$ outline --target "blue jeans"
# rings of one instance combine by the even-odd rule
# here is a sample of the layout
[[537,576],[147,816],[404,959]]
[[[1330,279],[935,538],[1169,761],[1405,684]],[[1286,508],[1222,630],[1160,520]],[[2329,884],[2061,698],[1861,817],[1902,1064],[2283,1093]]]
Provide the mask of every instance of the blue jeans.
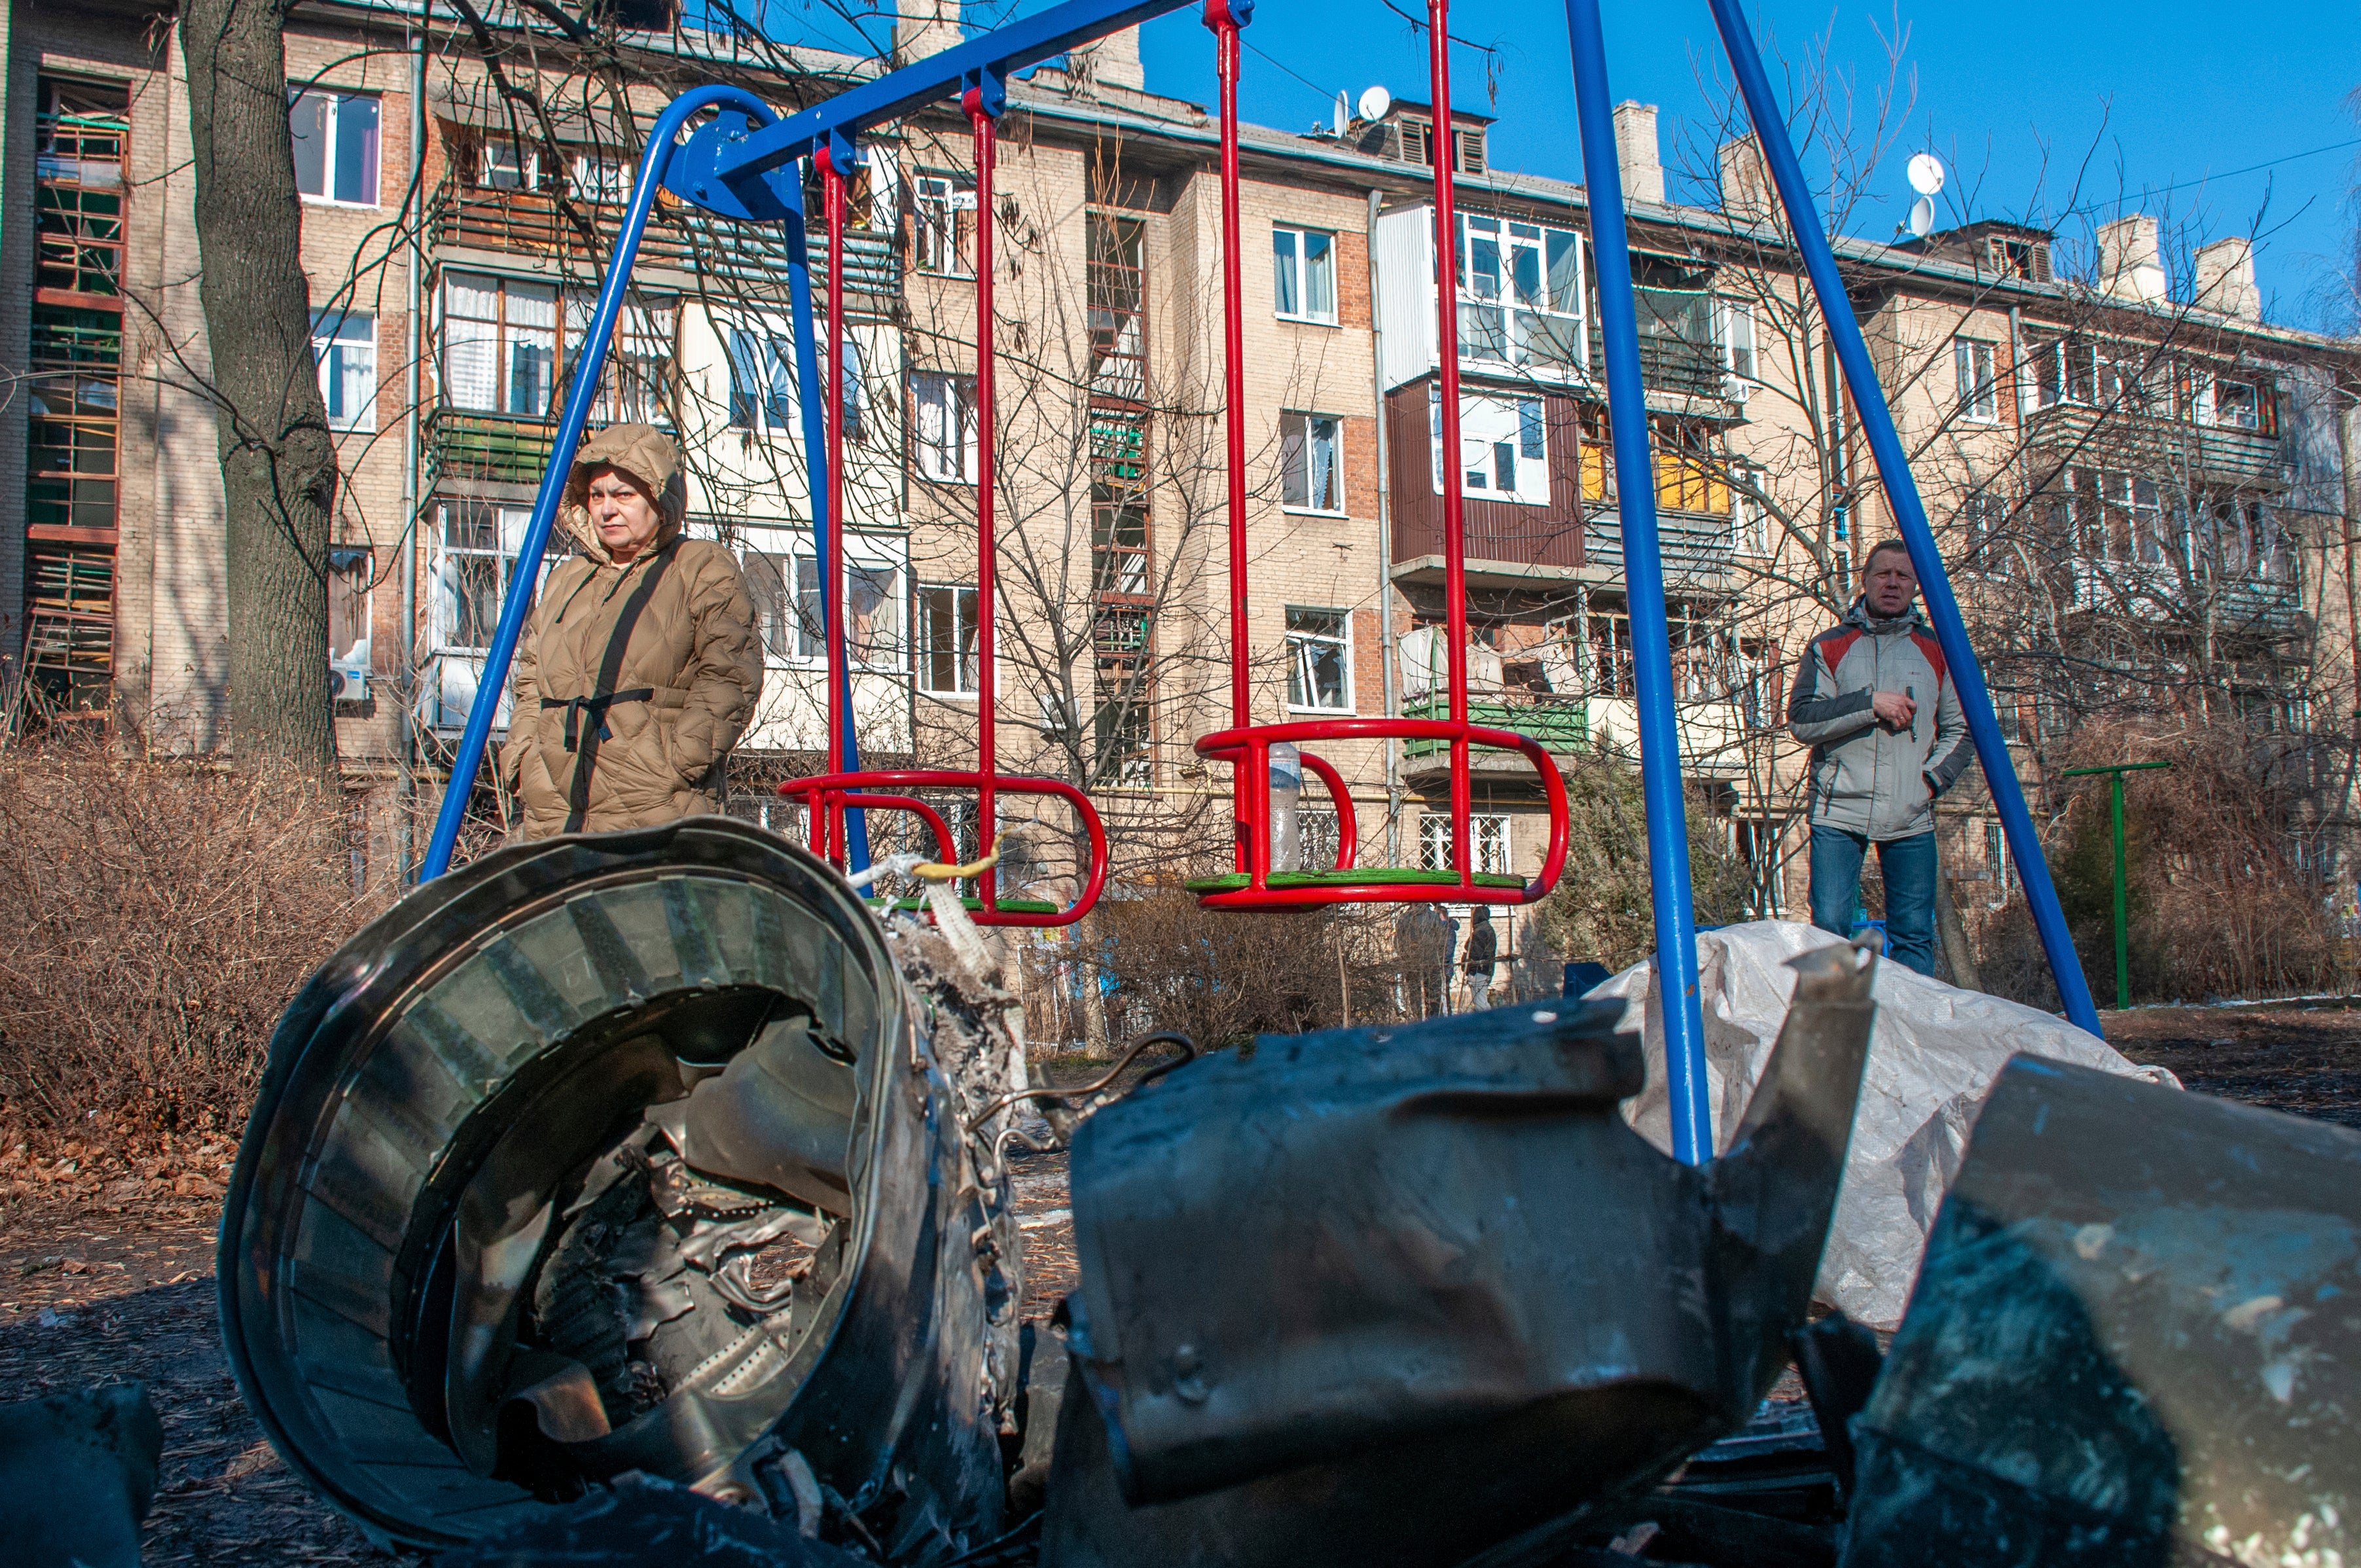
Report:
[[[1932,831],[1877,845],[1884,885],[1885,927],[1892,959],[1930,978],[1934,972],[1933,923],[1938,862],[1935,835]],[[1810,837],[1811,909],[1813,926],[1850,938],[1862,866],[1870,844],[1866,836],[1815,825]]]

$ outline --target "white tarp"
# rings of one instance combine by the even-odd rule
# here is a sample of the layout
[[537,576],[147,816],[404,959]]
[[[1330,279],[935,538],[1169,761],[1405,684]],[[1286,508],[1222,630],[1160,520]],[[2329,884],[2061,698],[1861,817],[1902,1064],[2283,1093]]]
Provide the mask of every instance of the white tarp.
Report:
[[[2008,1001],[1949,986],[1889,961],[1881,964],[1872,987],[1877,1013],[1842,1185],[1814,1295],[1861,1322],[1890,1329],[1899,1322],[1939,1202],[1960,1165],[1977,1108],[2009,1056],[2022,1052],[2131,1076],[2177,1082],[2162,1069],[2138,1068],[2094,1036],[2056,1017]],[[1795,975],[1785,959],[1840,939],[1805,924],[1763,920],[1698,934],[1700,992],[1717,1154],[1726,1146],[1768,1060],[1793,993]],[[1628,1122],[1660,1149],[1671,1152],[1661,1003],[1647,959],[1598,986],[1591,996],[1643,999],[1647,1087],[1623,1108]]]

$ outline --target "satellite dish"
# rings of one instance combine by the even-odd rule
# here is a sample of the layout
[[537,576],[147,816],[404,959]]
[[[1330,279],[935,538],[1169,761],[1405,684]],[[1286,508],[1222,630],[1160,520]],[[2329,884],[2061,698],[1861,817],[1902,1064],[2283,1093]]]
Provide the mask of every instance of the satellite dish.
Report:
[[1930,233],[1934,225],[1935,212],[1932,195],[1921,195],[1911,206],[1907,219],[1907,227],[1914,237],[1924,238]]
[[1383,85],[1372,85],[1360,95],[1357,104],[1359,117],[1365,121],[1374,122],[1382,119],[1389,111],[1393,103],[1389,93]]
[[1340,139],[1345,135],[1348,122],[1348,112],[1346,95],[1340,90],[1336,94],[1334,106],[1332,134]]
[[1944,166],[1938,159],[1928,153],[1922,152],[1912,157],[1907,163],[1907,178],[1911,188],[1922,197],[1931,197],[1942,190],[1946,176]]

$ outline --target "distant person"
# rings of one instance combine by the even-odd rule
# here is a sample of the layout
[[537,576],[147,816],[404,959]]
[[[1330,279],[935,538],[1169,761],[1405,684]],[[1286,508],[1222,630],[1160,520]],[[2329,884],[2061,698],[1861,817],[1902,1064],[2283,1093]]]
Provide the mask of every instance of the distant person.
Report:
[[1497,967],[1498,938],[1487,907],[1479,905],[1475,907],[1464,958],[1464,968],[1469,992],[1468,1011],[1481,1011],[1488,1007],[1488,995],[1493,983]]
[[522,804],[522,839],[651,826],[721,808],[725,762],[754,711],[763,668],[751,597],[733,555],[718,543],[684,538],[685,488],[679,448],[666,433],[642,424],[612,426],[588,438],[577,453],[559,512],[579,552],[550,571],[516,651],[510,735],[500,757],[502,777]]
[[1421,1015],[1449,1011],[1450,965],[1454,930],[1451,923],[1433,904],[1420,902],[1406,906],[1395,924],[1396,954],[1407,985],[1415,988]]
[[1964,771],[1971,753],[1958,696],[1938,642],[1915,607],[1919,584],[1904,543],[1890,540],[1874,546],[1866,564],[1865,590],[1837,626],[1814,639],[1799,662],[1788,711],[1791,733],[1810,746],[1810,900],[1814,926],[1850,938],[1868,847],[1876,844],[1883,878],[1885,930],[1892,957],[1922,975],[1934,972],[1933,924],[1938,864],[1932,804]]

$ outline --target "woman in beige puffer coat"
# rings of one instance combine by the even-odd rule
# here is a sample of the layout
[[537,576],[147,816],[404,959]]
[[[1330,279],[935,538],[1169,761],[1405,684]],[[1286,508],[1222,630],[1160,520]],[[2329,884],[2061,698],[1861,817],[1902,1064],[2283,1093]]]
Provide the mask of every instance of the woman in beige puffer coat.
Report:
[[549,573],[521,640],[514,663],[510,734],[500,757],[502,778],[522,802],[523,839],[643,827],[721,808],[726,758],[752,715],[762,687],[763,660],[751,598],[734,557],[719,543],[682,536],[685,493],[679,450],[669,436],[648,425],[622,425],[591,434],[577,452],[561,503],[560,520],[580,550]]

